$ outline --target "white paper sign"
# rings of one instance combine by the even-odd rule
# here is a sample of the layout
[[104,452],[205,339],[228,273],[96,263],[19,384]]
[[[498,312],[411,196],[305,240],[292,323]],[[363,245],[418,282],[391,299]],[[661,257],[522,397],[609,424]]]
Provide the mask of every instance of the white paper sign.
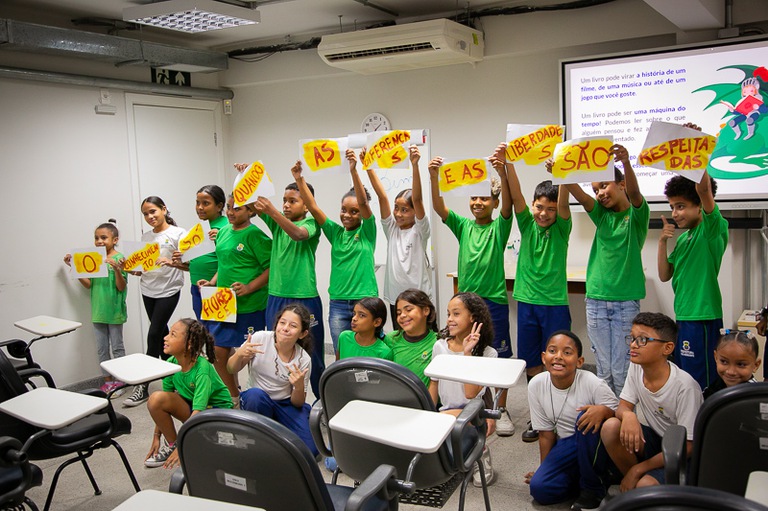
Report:
[[70,253],[72,257],[70,268],[70,275],[72,279],[83,278],[101,278],[108,277],[108,267],[106,251],[106,247],[93,247],[71,249]]
[[209,239],[210,225],[208,221],[203,221],[195,225],[179,243],[179,249],[182,253],[182,262],[187,262],[200,256],[210,253],[215,252],[215,243]]
[[234,181],[232,193],[235,205],[239,207],[255,202],[259,196],[267,197],[273,197],[275,194],[275,188],[268,174],[265,170],[261,161],[255,161],[246,170],[237,174]]
[[348,163],[346,157],[346,152],[349,146],[347,137],[341,138],[309,139],[299,140],[299,145],[300,159],[304,167],[310,170],[312,173],[321,172],[325,175],[348,174]]
[[716,137],[706,134],[694,129],[675,124],[655,120],[651,125],[641,152],[638,158],[638,164],[654,168],[666,170],[683,176],[697,183],[701,180],[717,141]]
[[614,164],[614,157],[611,150],[613,143],[613,136],[596,136],[594,137],[584,137],[565,141],[555,146],[554,162],[552,170],[552,184],[573,184],[586,182],[615,181]]

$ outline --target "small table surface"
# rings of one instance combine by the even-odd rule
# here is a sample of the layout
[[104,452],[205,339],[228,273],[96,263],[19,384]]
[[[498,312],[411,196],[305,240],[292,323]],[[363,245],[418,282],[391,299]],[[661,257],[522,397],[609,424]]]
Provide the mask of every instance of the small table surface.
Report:
[[133,385],[156,380],[175,373],[181,371],[181,366],[177,364],[172,363],[140,353],[136,353],[114,359],[108,360],[101,363],[101,367],[118,380]]
[[755,471],[750,474],[747,485],[745,494],[745,498],[759,503],[765,506],[768,506],[768,472],[764,471]]
[[494,358],[475,356],[465,356],[446,354],[442,354],[434,357],[423,373],[427,376],[439,380],[443,379],[506,390],[515,384],[525,369],[526,363],[522,359]]
[[39,387],[4,402],[0,403],[0,410],[14,417],[41,428],[53,430],[62,428],[107,406],[107,399],[48,387]]
[[328,423],[330,429],[405,450],[422,453],[432,453],[438,450],[450,433],[456,420],[454,415],[358,400],[354,400],[347,403]]
[[183,495],[155,490],[143,490],[131,496],[112,511],[169,511],[175,509],[183,509],[187,511],[266,511],[262,508],[259,508]]
[[43,315],[33,317],[15,322],[14,325],[19,328],[34,334],[44,337],[52,337],[75,330],[83,325],[82,323]]

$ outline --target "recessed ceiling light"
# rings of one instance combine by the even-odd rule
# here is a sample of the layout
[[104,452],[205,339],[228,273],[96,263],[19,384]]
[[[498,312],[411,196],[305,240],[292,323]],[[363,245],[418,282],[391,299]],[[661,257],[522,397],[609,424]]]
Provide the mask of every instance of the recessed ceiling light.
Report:
[[145,25],[190,33],[204,32],[260,23],[260,14],[258,10],[210,0],[168,0],[140,6],[125,8],[123,12],[123,20]]

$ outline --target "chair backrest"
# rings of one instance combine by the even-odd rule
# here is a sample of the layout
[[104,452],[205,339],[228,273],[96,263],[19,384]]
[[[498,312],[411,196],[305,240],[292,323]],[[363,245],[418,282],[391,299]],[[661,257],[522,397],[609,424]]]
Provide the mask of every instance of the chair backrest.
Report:
[[698,413],[694,428],[694,443],[688,480],[688,485],[717,489],[743,496],[750,473],[757,470],[765,470],[768,465],[768,449],[760,443],[768,436],[768,422],[766,418],[768,403],[768,382],[737,385],[718,392],[706,400]]
[[[0,403],[10,399],[29,391],[28,390],[18,373],[5,353],[0,349]],[[30,436],[38,431],[37,427],[32,426],[25,422],[4,413],[0,412],[0,436],[9,436],[17,439],[23,444]]]
[[332,502],[314,457],[298,436],[273,420],[256,414],[240,410],[210,409],[191,417],[180,429],[177,442],[182,468],[189,494],[193,496],[269,509],[333,510]]
[[[417,409],[436,411],[424,384],[413,372],[402,366],[390,361],[372,358],[348,358],[334,363],[325,370],[320,380],[320,398],[328,421],[350,401],[361,400]],[[401,477],[405,476],[414,453],[398,449],[346,434],[329,430],[329,438],[333,454],[340,469],[353,479],[362,481],[380,465],[385,464],[394,466]],[[456,472],[453,465],[447,441],[436,453],[423,456],[416,466],[412,480],[418,488],[431,487],[446,481]]]
[[765,507],[757,503],[723,491],[706,488],[697,488],[689,486],[667,485],[660,485],[635,489],[619,495],[609,500],[600,507],[601,511],[641,511],[645,510],[666,511],[766,511]]

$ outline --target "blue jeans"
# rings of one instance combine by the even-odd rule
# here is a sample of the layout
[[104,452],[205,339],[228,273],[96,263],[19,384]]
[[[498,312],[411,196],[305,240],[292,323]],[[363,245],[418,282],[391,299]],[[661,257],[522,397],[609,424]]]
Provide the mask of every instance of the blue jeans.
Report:
[[[93,323],[95,334],[97,347],[97,351],[99,362],[103,362],[112,358],[119,358],[125,356],[125,350],[123,340],[123,324],[115,324]],[[109,374],[102,369],[103,374]]]
[[330,332],[334,349],[334,353],[338,353],[338,339],[341,332],[351,329],[351,320],[353,316],[353,309],[358,300],[330,300],[329,305],[329,315],[328,319]]
[[309,426],[310,404],[304,403],[300,409],[291,404],[290,398],[277,401],[271,399],[263,389],[253,387],[240,394],[241,409],[256,413],[274,420],[286,427],[297,435],[306,445],[315,457],[318,451],[310,432]]
[[627,374],[629,363],[629,348],[624,338],[630,334],[633,320],[640,310],[639,301],[608,301],[586,298],[587,331],[592,345],[591,349],[595,355],[597,368],[597,376],[606,381],[617,396],[621,394]]

